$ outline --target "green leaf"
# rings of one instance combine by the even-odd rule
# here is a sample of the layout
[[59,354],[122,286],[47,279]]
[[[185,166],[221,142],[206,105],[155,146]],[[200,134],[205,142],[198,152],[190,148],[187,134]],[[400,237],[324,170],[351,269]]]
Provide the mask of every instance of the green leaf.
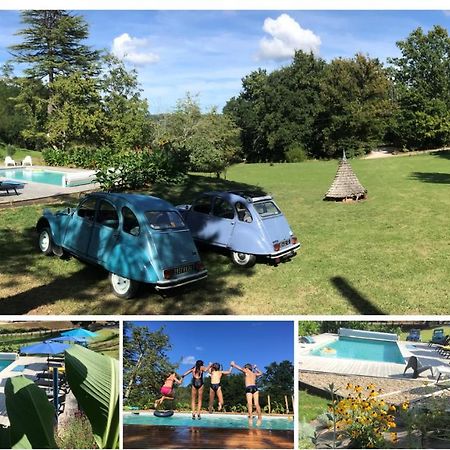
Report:
[[11,426],[10,427],[10,436],[11,448],[39,448],[44,449],[57,447],[54,437],[54,426],[55,412],[54,408],[47,398],[46,393],[31,381],[23,376],[18,376],[7,379],[5,386],[5,391],[6,407]]
[[108,356],[99,354],[78,345],[75,345],[66,351],[65,361],[67,378],[70,386],[82,409],[90,421],[97,445],[101,448],[118,448],[119,442],[119,392],[118,361]]
[[2,425],[0,425],[0,449],[6,449],[11,447],[10,436],[10,427],[6,427]]

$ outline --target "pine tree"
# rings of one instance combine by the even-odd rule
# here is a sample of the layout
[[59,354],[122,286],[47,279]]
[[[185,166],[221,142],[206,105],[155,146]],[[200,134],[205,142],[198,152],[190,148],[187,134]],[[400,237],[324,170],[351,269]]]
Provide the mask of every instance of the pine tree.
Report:
[[59,75],[66,75],[78,70],[87,70],[92,68],[98,57],[98,52],[81,43],[88,37],[88,25],[82,17],[71,14],[63,10],[29,10],[21,12],[21,21],[25,27],[15,34],[21,36],[24,41],[10,47],[10,51],[15,61],[26,65],[24,72],[27,76],[36,79],[46,80],[51,85]]

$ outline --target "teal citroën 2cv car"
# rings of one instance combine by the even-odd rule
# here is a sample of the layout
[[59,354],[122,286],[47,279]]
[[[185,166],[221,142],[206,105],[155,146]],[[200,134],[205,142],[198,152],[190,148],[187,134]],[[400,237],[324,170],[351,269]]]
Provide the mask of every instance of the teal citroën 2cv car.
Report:
[[115,295],[122,298],[130,298],[135,295],[141,282],[153,284],[157,290],[164,290],[193,283],[206,277],[207,272],[202,263],[190,232],[176,208],[164,200],[146,195],[98,192],[90,194],[83,198],[76,209],[69,208],[56,213],[45,210],[37,224],[40,250],[47,255],[53,254],[60,256],[67,254],[74,256],[81,260],[101,266],[108,271],[112,289]]

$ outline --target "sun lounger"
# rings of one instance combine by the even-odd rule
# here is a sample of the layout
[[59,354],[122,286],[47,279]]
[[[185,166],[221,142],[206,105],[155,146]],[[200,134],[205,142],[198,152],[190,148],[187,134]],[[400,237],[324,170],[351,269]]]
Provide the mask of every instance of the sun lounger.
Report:
[[19,194],[16,189],[23,189],[24,185],[24,183],[23,183],[7,180],[0,181],[0,191],[6,191],[9,196],[9,191],[14,191],[16,195],[20,195]]
[[418,329],[411,329],[409,332],[408,336],[406,338],[407,341],[418,342],[422,341],[421,340],[421,331]]
[[4,164],[6,167],[11,166],[15,166],[16,164],[16,162],[10,157],[12,156],[6,156],[4,162]]
[[435,344],[440,344],[442,345],[446,337],[444,334],[444,330],[443,328],[433,329],[433,334],[431,339],[428,344],[431,346]]
[[27,155],[24,159],[23,161],[22,159],[22,166],[32,166],[33,164],[32,165],[32,160],[31,156]]
[[438,383],[442,377],[449,377],[450,375],[450,366],[436,366],[438,367],[434,367],[434,372],[437,376],[436,381],[436,383]]
[[419,359],[415,356],[411,356],[409,359],[404,371],[403,376],[410,367],[413,371],[413,378],[418,378],[418,377],[421,373],[425,371],[430,370],[433,377],[433,367],[431,366],[422,366],[419,361]]
[[312,336],[301,336],[299,340],[300,343],[308,344],[312,344],[316,342]]

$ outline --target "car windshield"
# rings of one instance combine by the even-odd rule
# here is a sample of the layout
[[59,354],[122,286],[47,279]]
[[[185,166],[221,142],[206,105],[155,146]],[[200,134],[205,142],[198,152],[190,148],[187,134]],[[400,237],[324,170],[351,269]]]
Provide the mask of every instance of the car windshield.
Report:
[[149,211],[144,213],[149,221],[151,227],[156,230],[179,229],[184,229],[186,227],[181,217],[177,212],[173,211]]
[[264,218],[265,217],[267,217],[281,214],[281,212],[275,204],[271,201],[260,201],[262,202],[258,202],[254,203],[254,207],[259,215]]

